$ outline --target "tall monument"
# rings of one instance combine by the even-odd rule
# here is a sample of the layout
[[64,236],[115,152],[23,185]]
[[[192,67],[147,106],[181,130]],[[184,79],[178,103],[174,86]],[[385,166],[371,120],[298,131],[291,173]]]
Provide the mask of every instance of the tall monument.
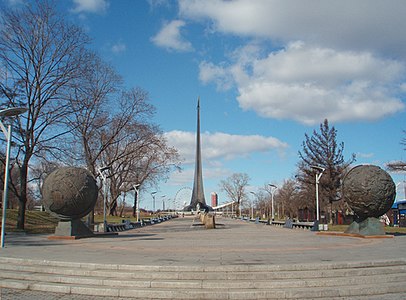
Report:
[[195,165],[194,182],[192,195],[190,204],[184,208],[184,211],[196,210],[198,206],[198,208],[207,211],[212,210],[212,208],[206,204],[205,199],[203,185],[202,169],[201,152],[200,128],[200,97],[197,104],[197,121],[196,144],[196,150]]

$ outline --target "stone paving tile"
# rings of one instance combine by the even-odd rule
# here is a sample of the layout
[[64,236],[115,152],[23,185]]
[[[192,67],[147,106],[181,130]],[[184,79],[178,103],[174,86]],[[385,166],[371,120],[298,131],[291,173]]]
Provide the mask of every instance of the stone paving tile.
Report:
[[[24,290],[10,289],[0,288],[0,300],[139,300],[141,299],[131,298],[111,297],[95,296],[81,295],[44,292]],[[400,295],[384,294],[386,295],[366,296],[361,296],[348,298],[344,297],[336,298],[329,298],[329,300],[379,300],[383,299],[388,300],[405,300],[406,295]]]
[[113,297],[95,296],[81,295],[56,293],[25,290],[12,289],[0,288],[0,300],[136,300],[133,298],[125,298]]
[[219,217],[217,221],[225,225],[213,230],[191,227],[193,219],[184,217],[158,224],[121,233],[117,236],[105,238],[82,239],[73,241],[55,240],[48,240],[46,236],[31,235],[21,236],[9,236],[6,240],[6,248],[0,251],[0,256],[63,261],[142,265],[217,265],[240,264],[279,264],[362,261],[405,258],[406,236],[398,236],[388,239],[362,239],[350,237],[319,236],[309,231],[288,229],[250,223],[238,220],[232,220]]

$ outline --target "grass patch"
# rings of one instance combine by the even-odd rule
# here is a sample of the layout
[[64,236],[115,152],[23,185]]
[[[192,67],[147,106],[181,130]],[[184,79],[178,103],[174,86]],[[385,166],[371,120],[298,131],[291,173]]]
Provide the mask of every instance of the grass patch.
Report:
[[[385,232],[389,234],[406,234],[406,227],[399,227],[385,226]],[[328,228],[329,231],[343,232],[347,229],[349,225],[330,225],[329,223]]]
[[[49,233],[50,234],[55,232],[55,229],[58,223],[58,219],[51,216],[48,212],[34,211],[26,211],[25,232],[34,234],[41,233],[45,234]],[[18,232],[17,228],[17,220],[18,210],[14,209],[8,209],[6,216],[6,232]],[[135,222],[137,218],[131,217],[107,216],[107,223],[122,223],[122,220],[129,220]],[[103,223],[103,215],[95,215],[95,223]],[[141,214],[141,218],[148,218],[151,216],[142,216]],[[0,209],[0,216],[2,216],[2,212]],[[1,223],[0,226],[1,229]]]
[[[51,216],[46,212],[34,211],[26,211],[25,232],[30,233],[53,233],[57,225],[58,221],[57,219]],[[6,231],[12,232],[19,231],[16,229],[17,223],[17,219],[18,211],[14,209],[8,209],[6,216]]]

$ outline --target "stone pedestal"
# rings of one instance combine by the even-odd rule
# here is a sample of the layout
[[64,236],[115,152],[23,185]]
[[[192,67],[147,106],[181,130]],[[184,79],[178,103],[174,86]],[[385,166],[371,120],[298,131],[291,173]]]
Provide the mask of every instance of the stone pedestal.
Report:
[[95,234],[79,219],[73,219],[75,220],[67,221],[59,221],[57,226],[55,230],[55,236],[66,237],[75,237],[77,238],[93,236]]
[[200,214],[200,220],[206,229],[215,229],[216,227],[215,220],[215,216],[213,214],[203,213],[205,214]]
[[216,228],[215,221],[215,217],[216,216],[212,215],[207,214],[205,218],[205,220],[204,224],[206,229],[214,229]]
[[345,233],[358,234],[365,236],[384,235],[386,234],[384,229],[384,225],[378,218],[372,217],[370,217],[360,222],[355,221],[352,223],[350,225],[345,232]]

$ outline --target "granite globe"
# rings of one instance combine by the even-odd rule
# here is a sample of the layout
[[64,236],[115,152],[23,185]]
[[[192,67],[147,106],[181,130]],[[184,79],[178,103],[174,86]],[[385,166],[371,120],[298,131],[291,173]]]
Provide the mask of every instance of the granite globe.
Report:
[[390,175],[379,167],[372,165],[361,165],[353,168],[347,173],[343,181],[342,190],[344,200],[346,201],[359,218],[362,221],[370,217],[378,218],[387,212],[391,208],[396,196],[396,187]]
[[52,215],[63,221],[69,221],[82,218],[92,211],[97,200],[98,192],[98,188],[95,179],[89,171],[83,168],[75,167],[62,167],[48,175],[43,184],[42,189],[43,203],[46,209]]

